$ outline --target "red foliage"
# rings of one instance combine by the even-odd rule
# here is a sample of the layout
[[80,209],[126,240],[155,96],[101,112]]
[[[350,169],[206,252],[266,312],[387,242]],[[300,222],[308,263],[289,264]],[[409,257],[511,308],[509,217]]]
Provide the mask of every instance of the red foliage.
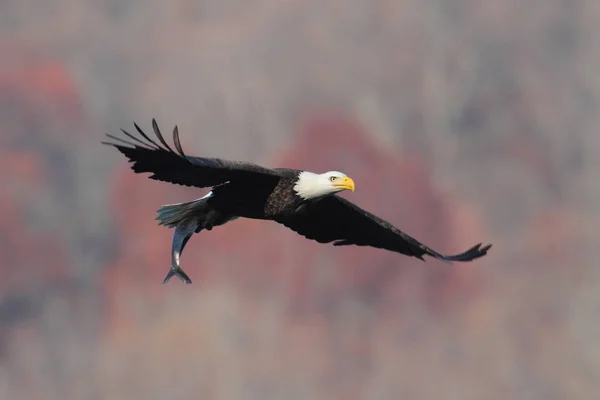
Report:
[[583,264],[584,253],[583,249],[587,240],[581,228],[584,224],[583,217],[576,212],[560,209],[541,210],[526,230],[526,247],[529,251],[529,255],[535,257],[538,262],[536,265],[541,265],[545,268],[552,267],[568,269],[572,271],[577,270],[579,265]]
[[1,196],[0,201],[0,238],[0,253],[2,257],[0,264],[0,282],[5,291],[17,282],[55,282],[65,278],[68,272],[68,260],[59,239],[50,232],[37,231],[28,227],[26,223],[26,212],[21,201],[16,201],[12,198]]
[[[420,158],[405,154],[395,154],[376,146],[358,123],[343,115],[329,114],[317,114],[307,119],[290,151],[277,163],[323,172],[330,169],[340,169],[355,180],[358,189],[355,193],[343,195],[362,207],[388,220],[412,236],[443,252],[462,250],[467,245],[476,243],[474,237],[481,232],[472,214],[465,206],[436,190],[432,183],[428,168]],[[472,274],[466,269],[437,268],[439,263],[434,261],[424,264],[419,260],[380,250],[352,247],[345,249],[329,249],[334,260],[336,285],[338,289],[353,287],[369,295],[375,295],[388,286],[392,292],[396,289],[393,281],[398,282],[402,274],[423,275],[426,279],[423,288],[433,300],[443,298],[442,303],[465,287],[466,282],[472,281]]]
[[[28,135],[34,134],[52,142],[65,139],[64,135],[70,135],[78,130],[74,129],[51,129],[56,123],[63,127],[67,124],[82,123],[82,111],[80,97],[75,83],[65,65],[60,61],[41,52],[14,42],[0,42],[0,54],[10,54],[10,57],[4,57],[0,67],[0,101],[5,102],[4,112],[9,113],[10,118],[3,118],[3,130],[0,134],[0,141],[11,143],[11,139],[20,139],[23,134]],[[44,131],[39,133],[39,129],[27,129],[27,126],[41,126],[45,127]],[[45,132],[52,132],[49,137],[45,137]]]
[[[155,210],[159,204],[164,204],[168,193],[173,187],[164,183],[152,182],[139,175],[134,174],[128,167],[123,166],[114,180],[115,186],[112,192],[109,213],[114,216],[114,220],[119,233],[119,257],[113,268],[109,268],[108,279],[115,285],[119,282],[125,287],[140,281],[160,281],[162,273],[166,273],[169,262],[169,252],[170,248],[169,235],[165,229],[157,226],[154,216]],[[119,289],[112,288],[109,290],[114,291]]]
[[[71,132],[67,130],[52,129],[78,120],[81,116],[78,92],[65,66],[55,59],[19,43],[13,41],[0,43],[0,53],[7,55],[0,64],[0,101],[4,104],[0,109],[2,121],[0,128],[0,168],[11,173],[6,174],[0,199],[0,235],[2,239],[0,251],[3,257],[0,267],[3,285],[10,285],[17,280],[44,282],[65,279],[69,270],[69,260],[60,236],[51,231],[30,224],[28,213],[40,198],[52,198],[52,192],[57,189],[51,185],[49,177],[61,177],[53,161],[54,149],[66,154],[65,150],[56,145],[58,138],[49,132]],[[26,140],[32,136],[41,140]]]

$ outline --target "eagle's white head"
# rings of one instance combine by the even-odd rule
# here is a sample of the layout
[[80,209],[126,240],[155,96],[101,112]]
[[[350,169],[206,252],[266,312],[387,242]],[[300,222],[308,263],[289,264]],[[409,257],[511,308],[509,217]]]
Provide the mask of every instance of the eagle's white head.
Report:
[[302,198],[306,200],[333,194],[345,190],[349,190],[354,191],[355,187],[354,181],[343,173],[336,171],[331,171],[321,174],[316,174],[311,172],[303,171],[299,175],[294,187],[295,192]]

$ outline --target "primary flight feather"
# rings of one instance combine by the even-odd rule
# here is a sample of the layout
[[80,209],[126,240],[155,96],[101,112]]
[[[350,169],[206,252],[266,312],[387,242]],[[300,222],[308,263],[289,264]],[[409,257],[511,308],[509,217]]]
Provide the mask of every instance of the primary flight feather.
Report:
[[163,284],[175,275],[186,283],[192,283],[179,264],[182,251],[192,234],[218,226],[240,217],[276,221],[307,238],[322,243],[332,243],[336,246],[347,245],[369,246],[396,252],[422,259],[426,255],[446,262],[459,261],[471,261],[486,254],[491,245],[484,246],[480,243],[457,255],[442,255],[375,215],[336,195],[340,191],[356,189],[354,181],[343,173],[335,171],[318,174],[306,171],[283,168],[270,169],[248,162],[230,161],[217,158],[193,157],[185,154],[181,146],[177,126],[173,131],[174,151],[163,137],[154,118],[152,124],[155,140],[146,134],[135,124],[139,137],[122,129],[125,139],[106,134],[111,141],[102,143],[115,147],[131,161],[133,171],[137,173],[151,173],[150,178],[175,184],[212,189],[206,196],[193,201],[162,206],[157,211],[159,224],[176,228],[173,238],[171,266]]

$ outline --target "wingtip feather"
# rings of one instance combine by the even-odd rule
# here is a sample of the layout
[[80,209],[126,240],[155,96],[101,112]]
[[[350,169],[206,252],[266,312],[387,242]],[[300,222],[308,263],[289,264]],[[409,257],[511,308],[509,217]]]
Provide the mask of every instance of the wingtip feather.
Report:
[[148,142],[152,143],[156,148],[158,150],[162,149],[161,148],[160,145],[159,145],[143,132],[143,131],[139,126],[138,124],[134,122],[134,126],[140,135],[145,138]]
[[462,253],[450,256],[437,257],[444,261],[454,261],[465,262],[472,261],[478,258],[485,256],[490,248],[492,247],[492,244],[488,244],[482,247],[482,243],[478,243]]
[[155,135],[159,140],[169,151],[174,152],[165,140],[160,130],[155,118],[153,118],[152,121],[152,127]]
[[173,138],[174,144],[176,149],[182,157],[186,158],[186,157],[185,153],[184,153],[181,145],[179,136],[178,127],[176,124],[173,130]]

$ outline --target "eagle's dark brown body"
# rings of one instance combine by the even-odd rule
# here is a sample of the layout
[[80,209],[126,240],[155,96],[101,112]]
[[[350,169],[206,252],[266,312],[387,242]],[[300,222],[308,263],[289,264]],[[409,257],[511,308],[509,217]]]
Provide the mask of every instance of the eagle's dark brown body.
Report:
[[282,176],[263,182],[257,187],[250,181],[232,182],[213,188],[213,196],[207,201],[210,205],[224,214],[247,218],[271,220],[284,217],[293,213],[304,201],[296,195],[293,189],[300,171],[291,170],[278,170]]

